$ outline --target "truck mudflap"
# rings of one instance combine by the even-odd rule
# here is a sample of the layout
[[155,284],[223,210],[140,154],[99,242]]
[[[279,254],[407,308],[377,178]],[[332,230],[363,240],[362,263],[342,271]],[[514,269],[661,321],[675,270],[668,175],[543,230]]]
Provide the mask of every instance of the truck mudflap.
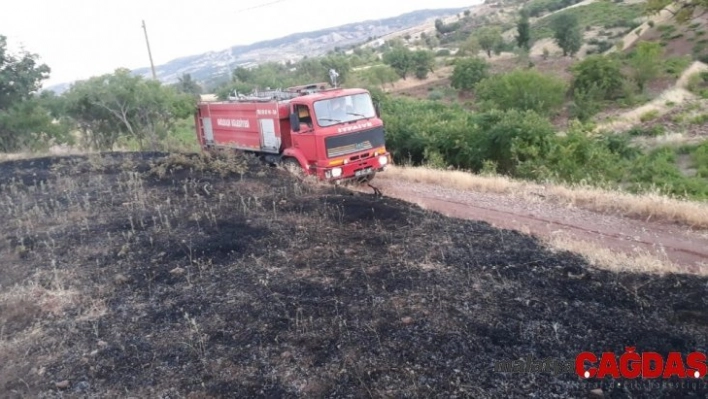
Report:
[[316,173],[322,179],[334,182],[343,182],[355,180],[360,180],[369,181],[378,172],[384,171],[391,161],[390,153],[387,152],[378,156],[368,158],[347,164],[334,167],[321,168],[317,168]]

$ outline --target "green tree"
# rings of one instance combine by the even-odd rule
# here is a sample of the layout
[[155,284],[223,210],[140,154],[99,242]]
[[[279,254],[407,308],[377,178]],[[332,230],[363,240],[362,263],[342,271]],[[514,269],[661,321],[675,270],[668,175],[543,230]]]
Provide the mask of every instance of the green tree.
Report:
[[253,71],[247,68],[239,66],[239,67],[235,68],[233,72],[233,80],[244,83],[253,83],[254,74]]
[[399,76],[405,80],[407,76],[414,67],[412,52],[408,48],[401,46],[397,46],[383,54],[383,62],[393,68]]
[[[23,51],[18,54],[11,54],[7,48],[7,38],[0,34],[0,151],[4,152],[21,150],[26,148],[33,149],[50,146],[53,142],[65,142],[68,137],[68,131],[55,120],[61,116],[48,107],[55,102],[51,95],[39,95],[38,91],[42,88],[42,81],[49,77],[50,69],[47,65],[38,63],[38,55]],[[61,110],[55,107],[54,111]]]
[[67,102],[67,112],[80,128],[89,144],[98,149],[111,149],[118,139],[123,137],[136,140],[142,149],[146,141],[154,151],[160,149],[159,143],[174,127],[176,120],[185,118],[192,114],[194,107],[194,99],[189,95],[180,93],[172,87],[162,85],[159,81],[145,79],[131,74],[130,70],[122,68],[117,70],[112,74],[106,74],[75,83],[64,95]]
[[424,41],[428,48],[433,49],[439,46],[440,45],[440,41],[436,36],[432,35],[424,37]]
[[351,65],[349,59],[346,55],[341,54],[339,55],[335,55],[324,57],[321,61],[322,65],[324,69],[324,74],[320,75],[320,79],[324,79],[324,81],[330,81],[329,73],[330,69],[335,69],[339,75],[337,79],[337,83],[338,85],[346,82],[348,77],[351,70]]
[[435,20],[435,27],[437,32],[441,34],[442,34],[446,33],[444,27],[445,29],[445,25],[441,18],[440,20],[439,18]]
[[217,87],[213,90],[217,96],[218,99],[222,101],[227,100],[231,96],[235,94],[239,94],[243,95],[251,93],[255,89],[254,85],[245,83],[235,82],[230,82],[230,83]]
[[517,33],[516,40],[518,47],[525,49],[530,49],[530,44],[531,38],[529,17],[527,11],[522,11],[520,20],[517,24]]
[[451,79],[451,84],[453,88],[466,91],[474,89],[477,83],[488,77],[489,65],[485,59],[477,57],[471,57],[469,58],[459,59],[456,61]]
[[367,70],[367,75],[370,81],[381,86],[392,83],[398,80],[399,78],[396,72],[391,67],[384,65],[378,65],[372,67]]
[[581,47],[583,43],[583,38],[577,18],[574,14],[566,13],[562,13],[553,20],[552,25],[554,32],[554,38],[559,47],[563,50],[563,56],[573,56]]
[[480,43],[474,35],[470,35],[463,43],[459,48],[457,54],[459,56],[477,56],[477,55],[481,49]]
[[178,78],[178,82],[175,84],[175,88],[181,93],[187,94],[191,95],[195,97],[199,97],[203,90],[201,86],[197,82],[192,79],[191,74],[185,73]]
[[312,58],[306,57],[298,62],[295,66],[298,75],[308,82],[321,80],[324,75],[328,77],[324,80],[329,82],[328,71],[323,64],[320,58]]
[[429,72],[434,72],[434,55],[430,51],[422,50],[418,50],[412,53],[412,61],[414,73],[417,79],[426,79]]
[[477,33],[477,39],[479,43],[483,50],[487,53],[488,57],[491,57],[491,54],[498,45],[502,40],[501,33],[497,27],[493,27],[485,26]]
[[662,69],[662,61],[663,49],[660,43],[654,42],[643,41],[638,43],[634,52],[630,58],[629,62],[632,68],[632,74],[635,81],[640,90],[644,90],[646,83],[658,76]]
[[475,92],[482,105],[483,109],[495,109],[508,110],[513,109],[534,111],[542,115],[549,115],[562,107],[567,89],[566,84],[562,79],[531,69],[526,70],[516,70],[505,74],[493,75],[479,82],[475,88]]

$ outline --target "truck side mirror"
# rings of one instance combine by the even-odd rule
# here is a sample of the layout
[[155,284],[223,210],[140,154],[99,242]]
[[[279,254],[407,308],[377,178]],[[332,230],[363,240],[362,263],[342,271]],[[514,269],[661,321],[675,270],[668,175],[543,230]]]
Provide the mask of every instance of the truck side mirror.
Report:
[[380,105],[381,104],[377,101],[374,102],[374,107],[376,115],[379,119],[381,116]]
[[292,131],[297,132],[301,131],[300,130],[300,121],[297,114],[293,111],[290,115],[290,122]]

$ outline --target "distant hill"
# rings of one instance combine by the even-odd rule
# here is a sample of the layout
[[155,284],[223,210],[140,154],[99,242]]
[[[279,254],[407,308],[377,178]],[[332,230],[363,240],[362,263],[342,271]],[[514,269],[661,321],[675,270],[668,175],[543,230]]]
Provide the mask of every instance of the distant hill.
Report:
[[[306,55],[311,57],[325,54],[336,47],[344,47],[365,42],[371,39],[416,26],[437,18],[441,18],[459,13],[470,7],[462,8],[432,9],[419,10],[393,17],[377,20],[369,20],[316,31],[297,33],[275,39],[257,42],[249,45],[239,45],[223,50],[178,58],[156,67],[157,78],[164,83],[174,83],[184,73],[190,73],[193,79],[201,82],[218,80],[220,78],[227,78],[232,70],[238,65],[263,62],[297,60]],[[45,88],[60,93],[69,88],[70,83],[63,83]],[[147,77],[151,76],[150,67],[135,69],[134,73]]]

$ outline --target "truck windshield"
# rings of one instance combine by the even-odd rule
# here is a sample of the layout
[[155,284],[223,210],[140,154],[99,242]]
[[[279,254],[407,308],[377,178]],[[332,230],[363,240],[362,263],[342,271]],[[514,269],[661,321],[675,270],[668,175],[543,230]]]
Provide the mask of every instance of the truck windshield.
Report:
[[376,114],[370,95],[366,93],[344,96],[325,100],[321,100],[314,103],[314,110],[319,125],[324,127],[355,120],[374,117]]

